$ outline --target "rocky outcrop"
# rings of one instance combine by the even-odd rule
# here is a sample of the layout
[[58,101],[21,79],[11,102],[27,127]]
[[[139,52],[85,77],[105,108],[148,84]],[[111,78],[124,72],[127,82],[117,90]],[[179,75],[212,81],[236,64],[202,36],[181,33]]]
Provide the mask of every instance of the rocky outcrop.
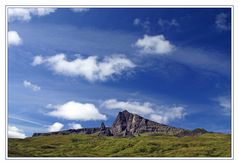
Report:
[[79,134],[96,134],[99,136],[116,136],[123,137],[136,136],[142,133],[153,133],[164,135],[171,135],[179,137],[188,136],[196,136],[201,135],[208,132],[204,129],[200,128],[198,128],[194,130],[193,131],[174,127],[163,124],[158,123],[144,118],[136,114],[130,113],[126,110],[123,111],[118,113],[117,117],[113,123],[112,127],[106,127],[104,123],[102,122],[99,128],[93,128],[71,129],[62,131],[46,133],[34,133],[33,136],[43,136],[58,135]]
[[76,129],[72,129],[60,131],[55,132],[41,133],[35,133],[32,135],[33,137],[38,136],[44,136],[57,135],[61,135],[78,134],[98,134],[100,136],[113,136],[112,131],[111,133],[111,129],[110,127],[106,127],[102,121],[100,128],[88,128]]
[[34,133],[33,136],[44,136],[57,135],[61,135],[76,134],[92,134],[96,133],[100,131],[100,128],[83,128],[81,129],[72,129],[60,131],[55,132],[41,133]]
[[197,128],[191,131],[189,130],[186,130],[182,132],[181,132],[175,136],[177,136],[177,137],[192,136],[199,136],[203,134],[208,133],[209,132],[202,128]]
[[99,130],[98,136],[113,136],[112,131],[111,133],[111,128],[110,127],[106,127],[104,123],[105,122],[102,122],[100,128],[100,132]]

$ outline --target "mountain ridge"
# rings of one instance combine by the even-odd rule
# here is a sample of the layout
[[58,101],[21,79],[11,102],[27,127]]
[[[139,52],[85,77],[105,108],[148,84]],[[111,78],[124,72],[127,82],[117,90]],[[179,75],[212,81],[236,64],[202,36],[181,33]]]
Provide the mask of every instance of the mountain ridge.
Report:
[[118,113],[115,120],[112,125],[112,127],[106,127],[104,123],[102,122],[99,128],[94,128],[71,129],[61,131],[44,133],[35,133],[32,135],[33,137],[38,136],[64,135],[73,134],[98,134],[98,136],[110,136],[121,137],[140,136],[140,134],[145,133],[155,133],[165,135],[171,135],[180,137],[187,136],[197,136],[208,132],[206,130],[202,128],[198,128],[193,130],[189,130],[175,127],[155,122],[145,118],[137,114],[135,114],[131,113],[126,110],[123,111]]

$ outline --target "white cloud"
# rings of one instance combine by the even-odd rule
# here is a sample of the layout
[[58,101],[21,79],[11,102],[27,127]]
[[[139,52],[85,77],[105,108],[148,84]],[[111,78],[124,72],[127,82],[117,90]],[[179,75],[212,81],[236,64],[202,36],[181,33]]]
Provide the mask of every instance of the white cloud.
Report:
[[161,28],[166,28],[174,26],[174,27],[178,27],[179,25],[179,24],[176,19],[168,20],[160,18],[159,17],[158,24]]
[[228,15],[224,13],[221,13],[217,15],[216,18],[215,22],[216,26],[219,30],[221,30],[225,31],[230,30],[230,20],[229,15]]
[[129,111],[133,113],[142,114],[149,114],[153,112],[154,112],[153,107],[153,105],[152,104],[148,102],[142,103],[134,101],[125,101],[127,102],[122,101],[118,101],[115,99],[111,99],[107,100],[101,105],[108,109],[119,109],[124,110],[124,109]]
[[34,8],[36,9],[32,9],[30,10],[33,15],[41,16],[45,16],[55,12],[57,10],[54,8]]
[[135,67],[135,64],[131,61],[122,55],[113,55],[109,57],[106,57],[101,61],[98,60],[97,56],[90,56],[86,58],[79,57],[74,60],[70,61],[67,60],[65,54],[57,54],[57,55],[49,57],[35,56],[32,65],[34,66],[42,64],[46,64],[52,70],[56,73],[61,75],[68,76],[77,77],[75,76],[80,76],[88,80],[89,81],[95,81],[97,80],[104,81],[113,76],[114,75],[120,75],[122,72]]
[[41,87],[37,85],[31,83],[30,81],[24,80],[23,83],[24,87],[28,88],[34,91],[38,91],[41,90]]
[[8,46],[15,45],[16,46],[22,44],[22,40],[18,33],[15,31],[9,31],[8,34]]
[[54,12],[57,10],[54,8],[8,8],[8,20],[9,22],[16,21],[26,21],[26,22],[30,21],[33,16],[37,16],[41,17],[42,16],[49,15],[49,14]]
[[86,103],[81,103],[73,101],[70,101],[66,103],[65,104],[52,106],[47,106],[54,109],[54,111],[48,113],[48,115],[69,120],[79,120],[83,121],[96,120],[106,120],[106,116],[100,113],[98,109],[96,108],[94,104]]
[[184,107],[179,106],[175,107],[168,107],[162,106],[160,109],[162,110],[160,111],[156,114],[152,114],[150,115],[150,119],[156,122],[161,123],[166,123],[164,124],[171,122],[169,121],[173,121],[177,119],[181,119],[186,115]]
[[110,110],[114,109],[127,110],[132,113],[138,114],[150,119],[156,122],[163,123],[165,124],[178,119],[182,119],[186,114],[184,107],[180,106],[159,106],[149,102],[145,102],[143,103],[135,101],[118,101],[115,99],[111,99],[104,101],[102,104],[103,107]]
[[90,10],[89,8],[72,8],[70,9],[74,12],[86,12]]
[[150,30],[150,21],[148,19],[144,20],[144,21],[138,18],[135,18],[133,22],[133,25],[136,26],[142,27],[146,32],[149,32]]
[[70,123],[69,125],[70,129],[79,129],[84,128],[80,125],[82,124],[74,123]]
[[8,138],[18,138],[22,139],[26,138],[26,137],[25,133],[21,130],[14,126],[8,126]]
[[41,56],[35,56],[33,59],[32,65],[34,66],[39,65],[43,63],[43,57]]
[[49,126],[48,128],[48,132],[56,132],[61,130],[64,126],[62,123],[56,122],[55,123]]
[[160,35],[152,36],[144,35],[144,38],[140,39],[139,38],[135,44],[135,46],[139,48],[141,53],[144,54],[152,54],[165,55],[170,53],[174,50],[175,46],[170,43],[170,41],[166,40],[164,36],[165,35]]

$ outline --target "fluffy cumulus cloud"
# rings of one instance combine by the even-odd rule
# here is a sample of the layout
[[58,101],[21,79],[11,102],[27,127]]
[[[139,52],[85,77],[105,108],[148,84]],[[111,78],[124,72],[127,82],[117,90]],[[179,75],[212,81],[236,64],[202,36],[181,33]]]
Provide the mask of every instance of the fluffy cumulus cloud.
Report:
[[56,9],[54,8],[8,8],[8,20],[9,22],[16,21],[26,21],[26,22],[30,21],[33,16],[39,16],[39,17],[43,16],[48,15],[56,11]]
[[84,128],[80,125],[82,124],[74,123],[70,123],[69,126],[70,129],[79,129]]
[[113,76],[114,75],[119,75],[124,71],[128,70],[135,67],[136,65],[130,60],[123,55],[113,55],[109,57],[105,57],[104,59],[100,61],[97,57],[98,56],[90,56],[86,58],[79,57],[71,61],[67,60],[66,55],[64,54],[59,54],[49,57],[35,56],[32,63],[33,66],[44,64],[47,66],[56,73],[60,75],[69,76],[73,77],[80,76],[90,81],[95,81],[97,80],[104,81]]
[[90,10],[89,8],[72,8],[70,9],[74,12],[78,12],[81,13],[82,12],[86,12]]
[[61,130],[64,126],[62,123],[56,122],[54,123],[48,127],[48,132],[56,132]]
[[221,13],[217,15],[216,18],[215,22],[216,26],[219,30],[225,31],[230,30],[230,18],[228,14],[224,13]]
[[94,104],[87,103],[83,103],[72,101],[70,101],[66,103],[61,105],[50,105],[46,107],[53,109],[55,109],[54,110],[48,113],[48,115],[64,119],[71,120],[79,120],[83,121],[98,120],[105,120],[107,119],[105,115],[101,114],[97,108]]
[[141,39],[138,39],[135,44],[135,46],[139,48],[141,53],[144,54],[153,54],[162,55],[166,55],[170,53],[174,50],[175,46],[169,41],[165,39],[164,35],[158,35],[154,36],[144,35],[145,36]]
[[8,138],[18,138],[22,139],[26,138],[26,136],[24,132],[18,128],[14,126],[8,126]]
[[8,46],[15,45],[13,46],[21,45],[22,44],[22,40],[18,33],[15,31],[9,31],[8,34]]
[[24,87],[28,88],[36,92],[37,91],[41,90],[41,87],[30,82],[31,81],[24,80],[23,83]]
[[132,113],[135,113],[143,116],[152,120],[156,122],[163,123],[165,124],[178,119],[181,119],[186,115],[185,108],[181,106],[159,106],[149,102],[145,102],[143,103],[135,101],[119,101],[115,99],[110,99],[103,102],[102,105],[104,107],[107,109],[112,110],[116,109],[121,110],[125,109]]

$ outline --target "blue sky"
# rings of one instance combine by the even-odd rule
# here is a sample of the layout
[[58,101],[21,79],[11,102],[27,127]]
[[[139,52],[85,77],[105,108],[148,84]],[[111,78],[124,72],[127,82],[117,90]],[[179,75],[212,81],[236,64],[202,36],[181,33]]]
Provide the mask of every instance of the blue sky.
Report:
[[57,131],[63,129],[86,127],[98,127],[103,120],[110,127],[116,115],[120,110],[125,109],[160,123],[190,129],[202,127],[210,131],[231,133],[231,10],[227,8],[92,8],[88,9],[50,8],[8,8],[8,117],[10,137],[21,137],[30,136],[35,132]]

